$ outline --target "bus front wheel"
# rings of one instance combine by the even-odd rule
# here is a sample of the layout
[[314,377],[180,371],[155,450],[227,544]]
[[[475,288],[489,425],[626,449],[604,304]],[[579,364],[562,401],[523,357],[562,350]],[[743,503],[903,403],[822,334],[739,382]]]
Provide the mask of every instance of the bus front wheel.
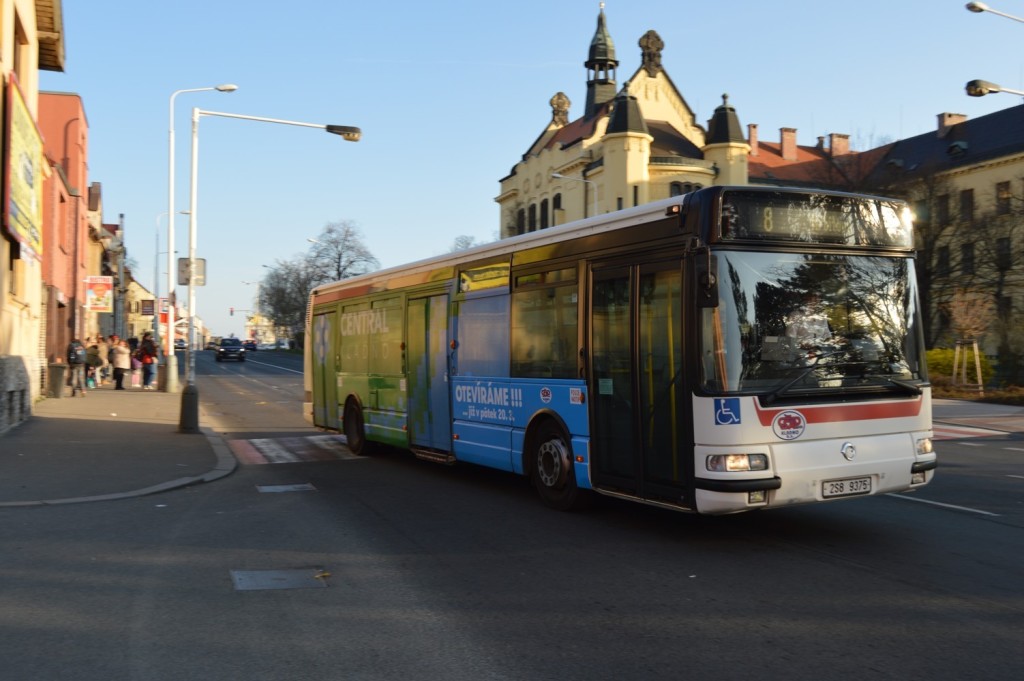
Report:
[[565,511],[578,509],[585,505],[589,495],[577,486],[571,452],[568,441],[561,428],[552,421],[548,421],[540,426],[534,439],[531,479],[534,487],[545,504],[553,509]]
[[343,417],[344,421],[344,428],[348,449],[357,456],[362,456],[370,453],[369,443],[367,442],[361,407],[355,399],[349,399],[346,403]]

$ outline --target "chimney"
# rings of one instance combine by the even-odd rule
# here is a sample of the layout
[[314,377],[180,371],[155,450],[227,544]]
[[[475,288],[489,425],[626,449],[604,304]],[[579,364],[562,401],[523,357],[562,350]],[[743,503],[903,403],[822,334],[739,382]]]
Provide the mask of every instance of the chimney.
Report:
[[845,155],[850,153],[849,142],[849,135],[834,133],[830,133],[829,138],[830,156],[835,157]]
[[752,156],[757,156],[759,152],[757,132],[758,128],[757,124],[748,124],[748,143],[751,149],[750,154]]
[[938,120],[938,137],[941,139],[946,137],[952,127],[967,120],[967,116],[963,114],[947,113],[942,113],[937,116]]
[[820,150],[824,150],[824,136],[818,136],[817,138],[817,142],[816,149]]
[[796,136],[797,130],[794,128],[780,128],[781,138],[781,155],[784,160],[793,161],[797,160],[797,149]]

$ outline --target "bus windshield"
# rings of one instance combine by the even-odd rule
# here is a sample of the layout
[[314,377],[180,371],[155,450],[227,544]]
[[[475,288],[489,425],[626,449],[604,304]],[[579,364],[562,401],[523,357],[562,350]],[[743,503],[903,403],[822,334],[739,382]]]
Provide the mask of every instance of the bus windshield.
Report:
[[712,255],[718,260],[719,306],[702,310],[701,353],[703,389],[711,393],[757,393],[775,399],[841,392],[886,392],[920,394],[920,382],[925,380],[920,343],[919,318],[913,260],[903,257],[738,251],[720,250]]

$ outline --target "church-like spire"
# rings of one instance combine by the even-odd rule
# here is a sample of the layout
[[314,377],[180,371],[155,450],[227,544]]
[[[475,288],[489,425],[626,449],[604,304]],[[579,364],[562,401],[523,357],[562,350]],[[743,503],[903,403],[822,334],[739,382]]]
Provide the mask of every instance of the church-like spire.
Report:
[[600,6],[596,32],[591,42],[587,60],[584,64],[588,70],[587,99],[585,117],[589,118],[593,116],[601,105],[613,99],[616,93],[615,72],[618,62],[615,57],[615,51],[613,42],[607,28],[604,10],[604,2]]

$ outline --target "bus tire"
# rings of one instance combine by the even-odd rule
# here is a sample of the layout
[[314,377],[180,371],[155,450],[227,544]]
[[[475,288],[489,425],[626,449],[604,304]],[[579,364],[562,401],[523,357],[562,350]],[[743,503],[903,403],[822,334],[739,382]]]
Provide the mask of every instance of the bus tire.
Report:
[[538,428],[531,440],[531,482],[545,505],[556,510],[565,511],[576,510],[584,507],[589,499],[587,492],[579,488],[576,482],[575,473],[569,441],[563,430],[553,420],[545,420]]
[[343,424],[348,449],[355,455],[364,456],[370,453],[371,449],[366,437],[361,406],[355,398],[349,398],[346,402],[343,418]]

